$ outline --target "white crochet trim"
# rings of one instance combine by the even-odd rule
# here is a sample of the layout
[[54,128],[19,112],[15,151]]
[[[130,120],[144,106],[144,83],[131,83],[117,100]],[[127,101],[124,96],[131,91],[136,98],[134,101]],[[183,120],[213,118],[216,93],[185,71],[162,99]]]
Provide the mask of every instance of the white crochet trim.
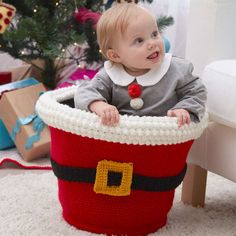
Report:
[[76,86],[70,86],[72,87],[63,88],[47,92],[40,96],[40,97],[36,104],[36,109],[39,115],[46,124],[53,127],[85,137],[86,137],[113,142],[129,144],[149,145],[174,144],[181,143],[198,138],[206,127],[208,119],[207,113],[199,123],[192,123],[189,125],[185,125],[178,129],[177,120],[175,117],[160,117],[142,116],[144,117],[121,115],[119,124],[115,127],[104,126],[100,123],[100,119],[96,114],[89,112],[69,107],[68,105],[60,104],[61,101],[73,98],[76,90]]

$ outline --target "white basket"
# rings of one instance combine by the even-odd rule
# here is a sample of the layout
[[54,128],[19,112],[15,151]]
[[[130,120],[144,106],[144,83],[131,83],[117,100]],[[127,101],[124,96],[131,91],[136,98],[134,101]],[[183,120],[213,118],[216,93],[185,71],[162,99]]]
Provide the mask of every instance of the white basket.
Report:
[[208,118],[207,113],[199,123],[192,122],[188,125],[185,125],[179,128],[177,124],[177,117],[160,117],[142,116],[144,117],[135,116],[121,115],[119,124],[117,126],[113,127],[102,125],[98,116],[93,113],[69,107],[68,105],[62,104],[60,102],[73,98],[76,90],[76,86],[70,86],[72,87],[63,88],[47,92],[40,96],[40,97],[36,104],[36,109],[39,115],[47,125],[75,134],[86,137],[113,142],[128,144],[149,145],[165,145],[181,143],[198,138],[206,127],[208,123]]

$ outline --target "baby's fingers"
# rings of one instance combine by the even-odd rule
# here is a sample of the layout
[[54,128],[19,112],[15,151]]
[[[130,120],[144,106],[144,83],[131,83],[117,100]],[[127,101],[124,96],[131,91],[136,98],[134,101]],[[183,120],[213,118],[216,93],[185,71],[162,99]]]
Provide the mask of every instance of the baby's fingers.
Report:
[[186,114],[184,116],[184,124],[190,124],[191,120],[190,115],[187,111]]
[[110,116],[111,114],[110,121],[110,125],[116,125],[119,121],[119,113],[117,109],[115,109],[111,111]]
[[101,118],[101,120],[102,124],[107,125],[114,125],[118,123],[119,121],[119,114],[117,110],[118,109],[107,109],[109,110],[105,110],[102,115]]
[[181,127],[184,123],[184,118],[182,113],[178,113],[176,114],[178,127]]
[[191,123],[190,122],[190,116],[188,112],[185,112],[177,114],[177,122],[179,127],[183,126],[183,125]]
[[104,125],[109,125],[110,121],[110,111],[109,110],[105,110],[105,112],[104,110],[101,116],[101,123]]

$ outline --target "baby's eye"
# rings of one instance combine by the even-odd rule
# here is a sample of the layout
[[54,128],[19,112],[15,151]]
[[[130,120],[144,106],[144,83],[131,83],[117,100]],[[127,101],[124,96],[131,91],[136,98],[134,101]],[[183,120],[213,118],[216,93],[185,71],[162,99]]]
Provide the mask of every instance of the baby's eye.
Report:
[[154,33],[153,31],[151,35],[152,37],[153,38],[157,38],[158,36],[158,31],[154,31]]
[[136,38],[134,41],[135,44],[140,44],[145,40],[142,38]]

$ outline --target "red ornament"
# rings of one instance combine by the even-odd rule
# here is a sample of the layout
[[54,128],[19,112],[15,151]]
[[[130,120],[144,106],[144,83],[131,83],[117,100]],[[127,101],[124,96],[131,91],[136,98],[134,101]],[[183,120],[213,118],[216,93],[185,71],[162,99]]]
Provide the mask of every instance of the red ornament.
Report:
[[12,11],[8,11],[7,14],[10,18],[13,14],[13,12]]
[[140,96],[142,92],[140,85],[136,83],[129,85],[128,88],[128,92],[131,98],[136,98]]
[[0,34],[3,34],[11,22],[14,16],[16,11],[15,7],[9,4],[3,3],[2,0],[0,0],[0,22],[1,20],[0,25],[1,25],[0,30]]
[[4,22],[6,25],[10,24],[10,21],[7,17],[5,20],[4,18]]
[[74,13],[75,20],[76,19],[80,24],[84,24],[86,21],[91,20],[93,24],[94,29],[95,28],[98,21],[101,15],[100,13],[94,12],[86,8],[81,7],[81,8],[77,9],[79,10]]

